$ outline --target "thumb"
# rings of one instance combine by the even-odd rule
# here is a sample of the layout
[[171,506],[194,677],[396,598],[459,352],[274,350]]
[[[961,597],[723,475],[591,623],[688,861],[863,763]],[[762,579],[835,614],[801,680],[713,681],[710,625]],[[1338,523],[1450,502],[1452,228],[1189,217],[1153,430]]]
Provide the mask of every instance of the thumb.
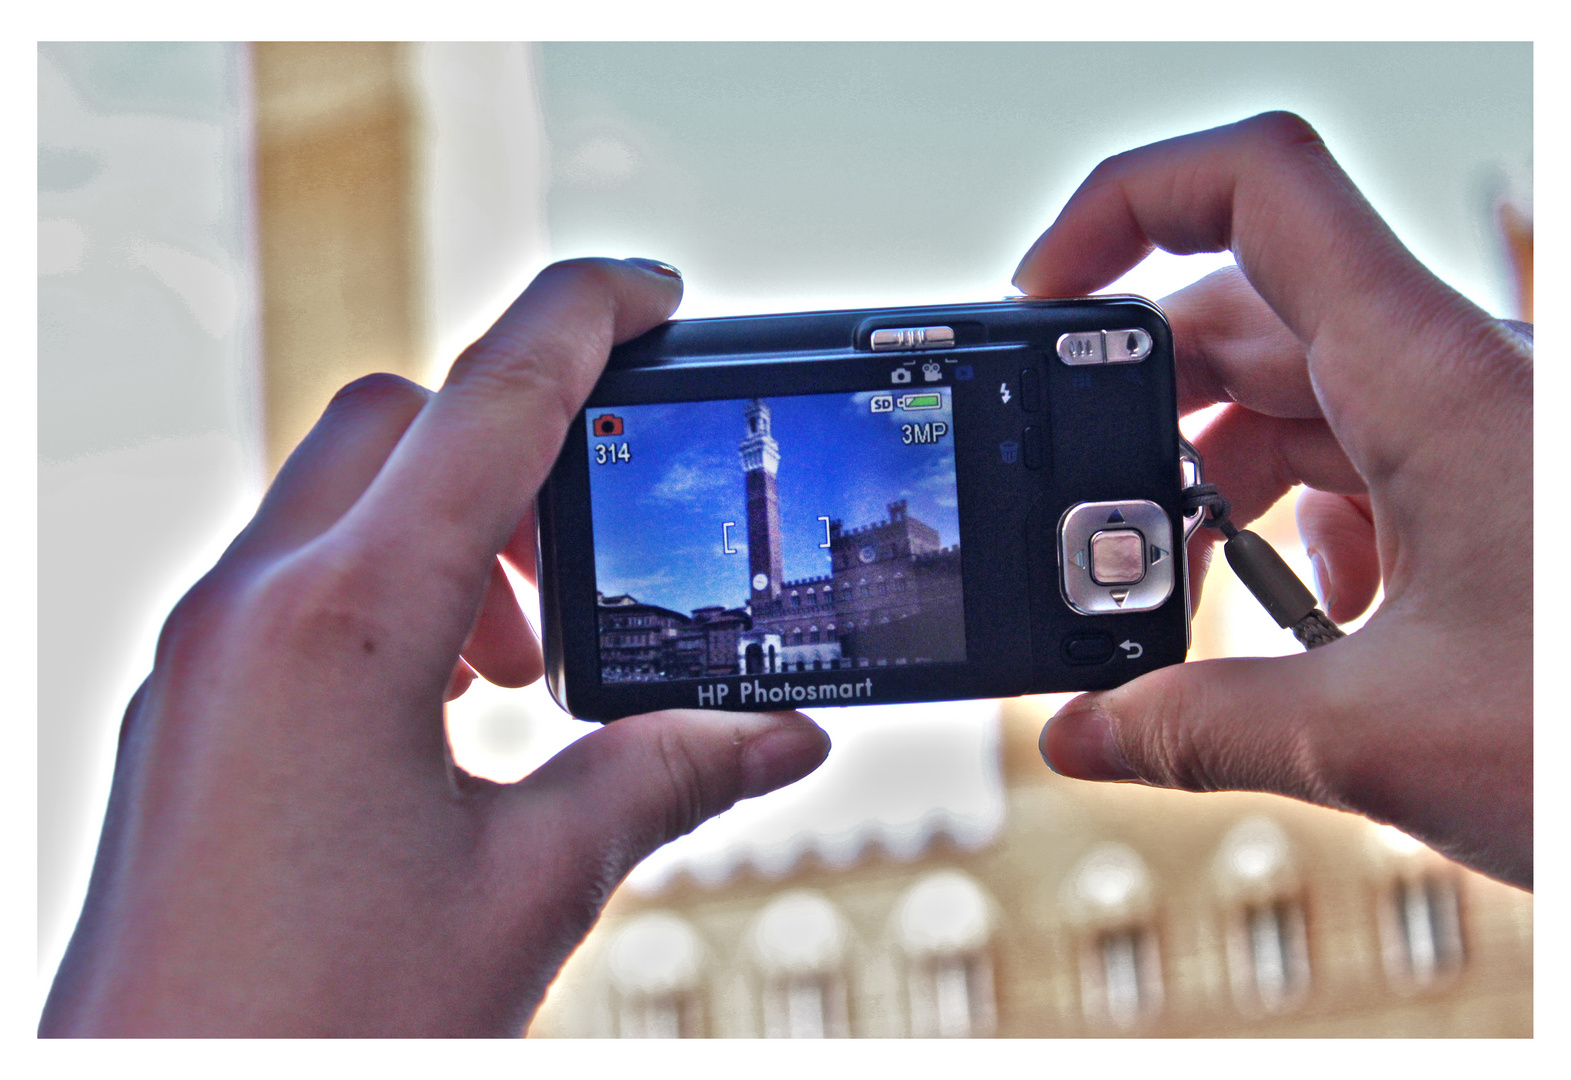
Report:
[[1326,701],[1327,687],[1340,685],[1332,669],[1341,661],[1332,647],[1305,654],[1269,659],[1226,659],[1187,663],[1164,668],[1109,691],[1080,695],[1061,710],[1045,726],[1038,745],[1046,762],[1056,772],[1076,779],[1137,782],[1192,791],[1243,790],[1267,791],[1334,806],[1324,739],[1336,710]]
[[801,713],[743,714],[691,710],[655,713],[619,720],[574,742],[520,783],[498,790],[498,802],[487,824],[492,850],[502,866],[539,868],[518,886],[530,892],[530,904],[567,905],[566,922],[586,926],[622,878],[651,852],[746,798],[755,797],[798,780],[818,767],[831,749],[828,735]]

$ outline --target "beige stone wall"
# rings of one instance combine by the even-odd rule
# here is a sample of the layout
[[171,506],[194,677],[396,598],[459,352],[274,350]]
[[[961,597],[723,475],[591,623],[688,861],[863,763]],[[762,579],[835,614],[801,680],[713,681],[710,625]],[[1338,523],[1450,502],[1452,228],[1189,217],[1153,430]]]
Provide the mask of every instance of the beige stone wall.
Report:
[[269,476],[310,428],[338,388],[360,375],[383,370],[419,380],[424,374],[418,187],[416,175],[417,132],[409,47],[394,43],[258,43],[251,48],[255,101],[255,185],[264,359],[264,408]]

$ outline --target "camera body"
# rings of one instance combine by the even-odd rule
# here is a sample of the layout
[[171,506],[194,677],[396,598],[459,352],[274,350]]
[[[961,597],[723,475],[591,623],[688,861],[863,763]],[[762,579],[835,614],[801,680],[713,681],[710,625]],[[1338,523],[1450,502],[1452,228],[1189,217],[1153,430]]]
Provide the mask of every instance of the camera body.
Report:
[[1190,640],[1185,541],[1200,519],[1184,516],[1181,489],[1199,480],[1199,459],[1179,436],[1171,334],[1159,307],[1139,297],[1092,297],[673,321],[615,349],[538,497],[539,577],[547,682],[556,701],[576,716],[602,721],[664,708],[762,710],[992,697],[1108,688],[1184,658]]

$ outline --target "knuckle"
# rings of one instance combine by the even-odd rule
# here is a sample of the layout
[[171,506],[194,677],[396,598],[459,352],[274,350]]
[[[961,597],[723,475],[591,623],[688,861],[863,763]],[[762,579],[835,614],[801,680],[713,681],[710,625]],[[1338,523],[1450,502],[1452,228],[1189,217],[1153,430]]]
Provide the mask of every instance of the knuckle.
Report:
[[618,273],[615,262],[608,259],[587,257],[558,261],[547,266],[537,275],[536,282],[557,287],[562,287],[578,292],[609,295],[616,288]]
[[1244,122],[1244,129],[1252,138],[1272,149],[1280,150],[1307,147],[1323,149],[1324,143],[1316,130],[1298,114],[1284,110],[1274,110],[1259,114]]
[[[506,338],[490,335],[466,349],[454,364],[449,375],[448,383],[482,399],[527,400],[544,410],[545,417],[566,424],[577,413],[578,401],[569,372],[571,351],[580,346],[552,328],[536,328],[527,335],[513,335]],[[529,412],[532,419],[539,415],[533,405]]]
[[1089,173],[1082,185],[1083,189],[1090,191],[1117,184],[1139,159],[1139,149],[1121,152],[1103,159]]
[[155,666],[164,669],[186,667],[202,654],[225,616],[235,585],[220,566],[206,574],[180,598],[163,624],[155,650]]
[[278,649],[309,663],[326,664],[347,655],[372,657],[389,643],[387,628],[376,614],[381,586],[373,569],[361,560],[317,554],[278,565],[257,586],[254,639],[264,648]]
[[1216,775],[1201,733],[1197,728],[1198,718],[1204,716],[1203,703],[1195,699],[1203,691],[1182,678],[1163,678],[1160,682],[1150,703],[1151,722],[1138,750],[1141,759],[1135,766],[1147,779],[1165,787],[1197,792],[1221,791],[1225,786]]
[[376,372],[359,377],[340,388],[333,397],[329,407],[340,407],[364,404],[396,404],[423,403],[428,396],[428,391],[409,380],[392,373]]
[[664,808],[663,835],[669,840],[690,832],[708,817],[704,803],[701,771],[684,740],[668,730],[659,730],[654,740],[654,753],[661,766],[667,794],[662,803]]

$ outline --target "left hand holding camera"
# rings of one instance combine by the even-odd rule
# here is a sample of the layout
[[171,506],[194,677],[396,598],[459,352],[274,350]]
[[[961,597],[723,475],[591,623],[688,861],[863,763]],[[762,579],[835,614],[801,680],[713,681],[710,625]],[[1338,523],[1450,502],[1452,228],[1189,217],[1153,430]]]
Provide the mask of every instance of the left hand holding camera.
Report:
[[483,339],[464,352],[437,395],[392,376],[370,376],[343,389],[281,471],[253,521],[167,620],[152,673],[127,709],[105,825],[85,907],[39,1026],[42,1035],[517,1035],[618,882],[649,852],[737,802],[799,779],[825,758],[828,737],[802,716],[686,712],[631,718],[587,735],[517,785],[470,778],[450,762],[441,707],[479,672],[500,685],[520,686],[540,676],[540,654],[496,560],[500,554],[533,573],[533,498],[612,347],[667,319],[681,297],[680,278],[643,261],[583,260],[548,267]]

